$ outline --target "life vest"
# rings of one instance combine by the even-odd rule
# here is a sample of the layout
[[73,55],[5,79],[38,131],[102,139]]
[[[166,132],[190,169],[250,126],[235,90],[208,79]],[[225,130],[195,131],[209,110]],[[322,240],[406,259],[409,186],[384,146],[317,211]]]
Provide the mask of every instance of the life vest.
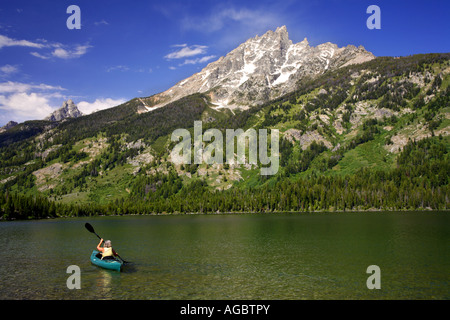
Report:
[[102,259],[109,256],[113,256],[113,252],[112,247],[105,247],[103,248],[104,250],[102,254]]

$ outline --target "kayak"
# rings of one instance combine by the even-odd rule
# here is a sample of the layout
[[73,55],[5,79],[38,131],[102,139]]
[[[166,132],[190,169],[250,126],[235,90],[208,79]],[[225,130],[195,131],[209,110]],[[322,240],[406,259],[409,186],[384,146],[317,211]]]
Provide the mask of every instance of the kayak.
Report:
[[96,255],[100,253],[96,250],[93,250],[93,251],[90,258],[92,264],[93,264],[102,268],[112,270],[120,271],[122,267],[123,263],[123,262],[119,260],[114,258],[112,259],[106,259],[102,260],[100,255],[98,256]]

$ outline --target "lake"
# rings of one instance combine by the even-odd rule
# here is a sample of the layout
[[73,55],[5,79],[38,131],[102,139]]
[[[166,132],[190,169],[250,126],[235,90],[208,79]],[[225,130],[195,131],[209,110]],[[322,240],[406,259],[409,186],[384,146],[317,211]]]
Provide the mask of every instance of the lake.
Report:
[[[118,299],[175,300],[230,299],[273,300],[330,299],[450,299],[450,214],[445,212],[367,212],[361,213],[226,214],[218,215],[128,216],[0,222],[0,299]],[[110,240],[122,258],[134,262],[125,266],[122,272],[104,270],[91,264],[89,258],[99,239],[83,227],[86,222],[90,222],[99,236]],[[65,272],[70,265],[80,266],[81,274],[81,289],[68,289],[66,282],[70,274]],[[369,290],[365,281],[372,275],[366,271],[370,265],[378,265],[381,289]]]

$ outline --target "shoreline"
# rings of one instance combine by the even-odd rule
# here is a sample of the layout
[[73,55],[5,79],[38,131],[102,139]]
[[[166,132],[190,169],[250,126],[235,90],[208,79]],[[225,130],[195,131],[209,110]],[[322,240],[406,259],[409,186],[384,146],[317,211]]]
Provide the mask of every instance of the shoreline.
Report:
[[10,219],[6,220],[0,217],[0,222],[23,221],[35,221],[57,219],[80,218],[112,217],[142,216],[171,216],[194,215],[241,215],[246,214],[253,215],[276,214],[304,214],[327,213],[334,213],[338,214],[345,213],[366,213],[371,212],[390,213],[399,212],[403,213],[420,212],[427,212],[431,213],[436,212],[450,212],[450,209],[436,209],[428,208],[406,209],[378,209],[372,208],[370,209],[338,210],[324,210],[302,211],[278,211],[256,212],[245,211],[233,212],[210,212],[206,213],[198,212],[173,212],[169,213],[165,212],[158,213],[126,214],[116,214],[106,215],[102,214],[87,216],[63,216],[51,217],[49,216],[40,218],[22,219]]

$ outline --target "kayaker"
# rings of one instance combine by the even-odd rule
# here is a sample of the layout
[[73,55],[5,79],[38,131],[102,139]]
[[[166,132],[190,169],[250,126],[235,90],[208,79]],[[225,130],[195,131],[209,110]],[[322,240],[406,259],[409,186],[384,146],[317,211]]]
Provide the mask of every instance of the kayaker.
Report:
[[[103,241],[105,240],[103,239],[101,239],[99,245],[98,243],[97,249],[101,254],[102,252],[102,258],[100,259],[103,259],[107,257],[112,257],[118,256],[117,252],[112,248],[112,245],[110,240]],[[104,241],[104,246],[102,247],[101,245],[103,242]]]

